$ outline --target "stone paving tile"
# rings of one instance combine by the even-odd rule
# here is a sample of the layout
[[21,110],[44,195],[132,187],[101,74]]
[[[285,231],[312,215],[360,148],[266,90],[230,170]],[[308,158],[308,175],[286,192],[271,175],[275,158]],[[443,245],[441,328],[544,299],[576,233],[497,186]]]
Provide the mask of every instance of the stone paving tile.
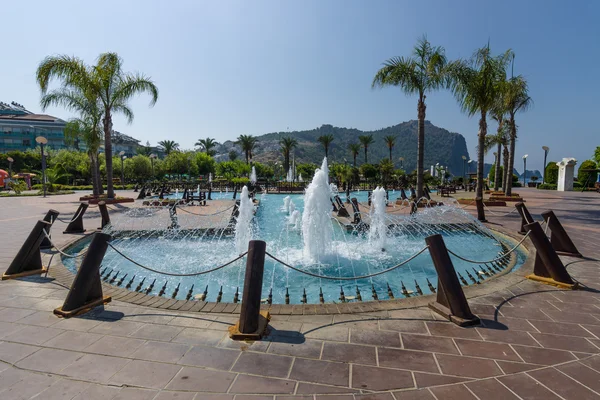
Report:
[[145,343],[146,340],[115,336],[102,336],[102,338],[84,349],[87,352],[113,356],[129,357],[133,353],[141,346]]
[[168,385],[166,389],[173,390],[192,391],[213,392],[222,393],[226,392],[233,381],[236,374],[226,372],[206,370],[204,369],[192,367],[183,367]]
[[120,388],[116,387],[100,385],[89,385],[87,389],[80,394],[74,397],[73,400],[111,400],[120,392]]
[[63,332],[63,330],[56,329],[52,328],[32,326],[27,325],[20,327],[22,328],[15,332],[3,337],[3,339],[7,341],[16,342],[35,345],[40,345],[57,336]]
[[375,393],[371,394],[360,394],[362,395],[355,394],[354,397],[355,400],[395,400],[391,393]]
[[551,365],[565,362],[575,360],[575,357],[570,353],[566,351],[538,348],[526,346],[514,345],[512,347],[521,357],[526,363],[546,365]]
[[443,375],[418,372],[414,372],[415,381],[418,388],[423,388],[435,386],[451,384],[463,382],[471,380],[471,378],[452,376]]
[[515,375],[511,375],[498,378],[499,381],[523,399],[540,400],[561,399],[559,397],[536,381],[530,377],[524,374],[517,374]]
[[544,367],[541,365],[524,363],[520,362],[513,362],[497,360],[497,363],[504,372],[506,374],[510,374],[514,373],[527,371]]
[[517,344],[529,346],[535,346],[539,347],[539,344],[532,338],[528,332],[517,331],[509,330],[499,330],[491,329],[477,328],[482,337],[487,341],[506,343],[513,344]]
[[379,366],[403,369],[415,371],[419,371],[436,373],[440,372],[433,354],[424,352],[385,348],[377,348]]
[[231,350],[202,346],[193,346],[178,362],[178,364],[211,368],[222,370],[229,370],[240,355],[240,351]]
[[245,375],[238,375],[235,381],[229,390],[229,393],[258,393],[265,394],[269,393],[276,394],[291,394],[295,391],[296,382],[288,380]]
[[[274,395],[246,395],[242,394],[240,395],[236,395],[235,399],[238,400],[272,400],[274,399]],[[293,396],[277,396],[277,399],[292,399],[296,397],[292,395]],[[313,399],[311,396],[311,400]]]
[[36,375],[34,379],[25,379],[18,382],[7,388],[0,393],[2,400],[15,400],[28,399],[42,392],[56,383],[59,379],[55,377],[46,375]]
[[377,346],[394,347],[402,347],[399,334],[395,332],[379,331],[371,331],[359,330],[351,329],[350,334],[350,339],[351,343],[373,345]]
[[34,311],[33,313],[19,320],[19,324],[31,325],[47,327],[54,325],[60,321],[54,314],[44,311]]
[[323,348],[321,359],[324,360],[336,361],[350,363],[359,363],[363,364],[376,365],[376,355],[375,348],[371,346],[367,346],[342,343],[325,342]]
[[159,393],[155,390],[135,388],[122,388],[116,396],[111,400],[153,400],[155,396]]
[[[547,334],[563,335],[583,337],[594,337],[590,332],[579,325],[575,324],[560,322],[532,321],[531,320],[531,324],[535,326],[540,332]],[[596,328],[600,331],[600,325],[597,325]]]
[[443,354],[436,354],[436,358],[443,374],[466,377],[477,378],[485,378],[502,375],[502,371],[500,370],[495,362],[491,360],[471,357],[449,355]]
[[128,321],[119,320],[115,321],[102,321],[101,323],[89,330],[89,332],[94,333],[110,335],[119,336],[127,336],[140,329],[144,324],[135,322]]
[[[484,327],[489,330],[504,330],[508,329],[514,331],[538,332],[538,330],[531,324],[529,320],[525,319],[508,317],[502,316],[495,317],[490,315],[480,315]],[[480,327],[479,332],[483,331]]]
[[462,354],[468,356],[472,356],[495,359],[498,360],[517,361],[521,361],[521,359],[512,349],[508,344],[495,343],[485,342],[473,340],[455,339],[455,342]]
[[543,347],[557,349],[573,351],[596,353],[600,350],[590,342],[584,338],[572,336],[567,336],[547,334],[537,333],[530,333]]
[[413,390],[401,391],[393,392],[394,396],[397,400],[436,400],[432,393],[427,389],[419,389],[417,390]]
[[191,347],[189,345],[173,343],[148,341],[138,348],[131,356],[132,358],[150,361],[154,361],[170,363],[175,363],[185,355]]
[[471,399],[478,400],[464,385],[453,385],[449,386],[435,387],[429,390],[439,399],[450,400],[467,400]]
[[428,334],[428,331],[425,325],[425,321],[403,320],[382,320],[379,322],[381,330],[386,330],[402,332],[407,333],[424,334]]
[[220,331],[206,330],[191,328],[184,328],[177,336],[172,339],[173,342],[184,343],[192,345],[197,345],[216,346],[226,335],[225,333]]
[[600,356],[596,356],[580,361],[580,363],[585,365],[593,369],[598,372],[600,372]]
[[169,325],[176,326],[196,328],[202,329],[203,328],[207,328],[214,322],[210,316],[203,318],[191,316],[179,316],[172,319],[169,323]]
[[122,384],[134,386],[138,386],[147,388],[160,389],[164,388],[180,370],[181,366],[138,360],[133,360],[123,369],[118,372],[111,378],[110,383],[115,384]]
[[600,395],[596,394],[584,386],[553,368],[547,368],[539,370],[527,372],[527,374],[544,385],[557,394],[565,398],[588,399],[600,399]]
[[289,378],[301,381],[348,387],[349,383],[349,366],[348,364],[314,360],[302,359],[297,358],[294,362]]
[[316,324],[304,323],[302,326],[302,332],[307,338],[316,339],[335,341],[344,342],[348,342],[349,332],[349,328],[345,326],[341,325],[322,325]]
[[428,329],[432,336],[441,336],[457,338],[474,339],[481,340],[481,337],[474,328],[462,328],[452,323],[448,322],[426,322]]
[[164,325],[146,324],[141,326],[138,330],[130,334],[130,336],[135,338],[152,340],[163,341],[171,341],[186,328]]
[[475,394],[479,399],[494,400],[518,400],[519,398],[500,383],[495,379],[486,379],[466,383],[465,386]]
[[63,369],[84,355],[80,353],[56,349],[44,348],[16,363],[16,367],[37,371],[53,373],[58,373]]
[[359,365],[352,365],[352,387],[361,389],[376,390],[374,391],[410,388],[414,387],[414,383],[411,372],[406,371]]
[[589,367],[578,362],[577,362],[555,367],[560,371],[584,385],[593,390],[600,393],[600,373]]
[[35,400],[64,400],[71,399],[86,391],[91,386],[89,383],[64,379],[62,379],[57,382],[34,397]]
[[39,350],[40,347],[22,344],[16,343],[4,342],[0,342],[0,360],[6,362],[13,364],[35,352]]
[[62,370],[61,373],[73,378],[94,382],[107,383],[112,376],[128,364],[130,360],[122,358],[91,354],[86,354]]
[[228,349],[245,351],[247,350],[259,352],[266,352],[269,347],[270,347],[272,338],[266,337],[259,341],[247,341],[238,341],[232,340],[226,335],[217,346],[219,348],[223,348]]
[[448,338],[424,336],[425,335],[415,335],[402,333],[401,335],[404,348],[408,349],[454,354],[460,354],[452,339]]
[[162,391],[158,393],[158,395],[152,400],[193,400],[196,395],[196,393],[190,392],[184,392],[178,391],[180,392],[170,391]]
[[35,311],[26,309],[14,308],[5,308],[0,310],[0,321],[5,322],[15,322],[31,314],[35,313]]
[[271,343],[268,349],[268,353],[292,356],[298,356],[306,358],[312,358],[319,359],[320,357],[323,342],[318,340],[307,340],[302,343],[281,343],[275,342]]
[[25,327],[25,325],[20,325],[15,323],[1,322],[0,323],[0,339],[6,338],[7,337],[14,333],[19,331]]
[[293,358],[289,357],[269,354],[248,352],[243,352],[240,356],[231,370],[235,372],[239,372],[265,376],[283,378],[287,377],[290,370]]
[[355,389],[347,388],[336,386],[328,386],[303,382],[299,382],[297,388],[296,393],[299,394],[329,394],[327,395],[338,393],[336,394],[345,393],[357,393],[360,389]]
[[63,319],[53,325],[53,328],[69,330],[76,331],[86,332],[93,328],[101,323],[101,321],[77,317],[73,318]]
[[520,307],[502,307],[500,310],[504,316],[532,320],[542,320],[551,321],[551,318],[542,312],[542,310],[538,308]]
[[66,331],[44,343],[44,347],[51,347],[68,350],[74,350],[78,351],[82,350],[101,339],[104,336],[85,332],[70,331]]

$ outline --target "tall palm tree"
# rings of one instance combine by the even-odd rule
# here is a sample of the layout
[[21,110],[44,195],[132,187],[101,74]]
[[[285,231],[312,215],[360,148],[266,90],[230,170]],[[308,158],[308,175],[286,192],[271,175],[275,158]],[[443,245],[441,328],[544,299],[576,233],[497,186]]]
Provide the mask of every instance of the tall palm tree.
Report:
[[349,143],[349,148],[352,154],[353,158],[353,167],[356,168],[356,160],[359,153],[361,149],[361,144],[357,143],[351,143],[350,145]]
[[[500,119],[497,133],[492,135],[488,134],[485,138],[484,153],[487,154],[492,148],[496,148],[497,159],[495,159],[494,184],[494,191],[498,191],[500,186],[504,189],[505,187],[504,178],[505,174],[500,175],[500,169],[501,161],[504,156],[505,170],[509,161],[506,156],[508,152],[508,136],[506,130],[506,126],[500,115]],[[492,114],[492,119],[497,120],[497,115]],[[503,155],[502,151],[503,147],[506,151]]]
[[[449,69],[451,71],[453,92],[464,112],[471,116],[479,114],[478,156],[476,198],[483,198],[483,190],[484,184],[483,179],[484,157],[485,137],[487,133],[487,118],[488,112],[492,111],[501,92],[501,84],[506,78],[505,69],[512,54],[510,50],[496,57],[492,56],[489,44],[477,50],[468,62],[461,60],[452,63]],[[483,209],[478,207],[478,219],[485,222],[485,213]]]
[[508,124],[510,131],[510,144],[508,169],[511,173],[508,177],[507,186],[505,192],[508,197],[512,192],[512,174],[514,168],[515,156],[515,150],[517,135],[517,126],[515,122],[515,113],[527,111],[534,103],[529,95],[528,85],[526,79],[521,76],[517,76],[508,80],[503,86],[503,94],[504,104],[509,117]]
[[425,101],[427,93],[446,87],[448,82],[446,68],[447,62],[444,47],[433,47],[424,35],[417,42],[410,57],[395,57],[386,61],[383,67],[376,74],[372,83],[372,87],[399,86],[406,95],[418,95],[418,142],[417,165],[417,198],[424,196],[423,187],[425,132],[426,105]]
[[384,140],[389,150],[389,161],[392,162],[393,162],[392,155],[393,147],[395,146],[396,136],[392,135],[389,135],[384,137]]
[[93,194],[98,195],[103,192],[99,170],[98,153],[102,139],[102,133],[100,125],[102,114],[98,101],[92,95],[88,96],[80,90],[74,89],[61,88],[43,96],[41,100],[41,106],[43,110],[52,105],[62,106],[71,111],[80,114],[78,118],[71,119],[66,125],[64,131],[64,136],[67,141],[77,141],[81,140],[85,143],[90,161],[90,170],[92,178]]
[[128,104],[129,100],[137,94],[146,93],[150,94],[151,98],[150,106],[154,105],[158,98],[158,89],[150,78],[142,74],[124,72],[122,68],[123,60],[115,53],[101,53],[95,65],[90,66],[85,64],[81,59],[65,55],[51,56],[44,59],[38,67],[36,77],[43,94],[47,93],[49,83],[52,78],[61,79],[63,88],[78,89],[96,98],[101,105],[103,113],[103,124],[107,182],[107,194],[108,198],[114,198],[111,135],[113,128],[112,117],[113,113],[122,113],[129,124],[133,121],[134,115]]
[[159,141],[158,144],[163,150],[165,154],[165,155],[169,155],[171,152],[179,150],[179,144],[172,140],[162,140],[164,141]]
[[249,164],[250,160],[252,157],[252,153],[258,142],[258,139],[252,135],[240,135],[237,140],[236,143],[241,146],[242,150],[245,154],[246,163]]
[[319,136],[317,140],[323,145],[325,152],[325,157],[328,158],[328,153],[329,147],[334,139],[334,138],[333,134],[327,134],[329,135],[325,135]]
[[292,137],[282,137],[279,142],[282,152],[284,156],[284,169],[286,173],[289,169],[290,163],[290,155],[293,149],[297,147],[298,143],[296,139]]
[[362,135],[358,137],[359,141],[363,147],[364,149],[365,163],[368,163],[368,146],[374,143],[373,134],[368,134],[370,135]]
[[216,140],[209,137],[205,139],[199,139],[195,144],[195,146],[199,146],[203,151],[212,157],[216,154],[216,150],[211,150],[219,144]]

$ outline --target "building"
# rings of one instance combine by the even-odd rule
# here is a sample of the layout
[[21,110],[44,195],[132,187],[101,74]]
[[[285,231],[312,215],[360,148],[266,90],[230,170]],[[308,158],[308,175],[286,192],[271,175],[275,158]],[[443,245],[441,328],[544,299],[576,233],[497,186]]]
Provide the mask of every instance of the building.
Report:
[[118,156],[122,150],[124,153],[123,155],[130,158],[137,155],[137,149],[142,146],[140,145],[140,141],[130,136],[124,134],[120,132],[113,130],[111,134],[112,151],[114,156]]
[[35,138],[39,136],[47,137],[48,141],[48,147],[57,150],[62,149],[67,147],[64,140],[64,130],[66,123],[64,120],[45,114],[35,114],[29,111],[22,105],[15,102],[7,103],[0,102],[0,153],[5,153],[11,151],[23,151],[36,148],[37,144]]

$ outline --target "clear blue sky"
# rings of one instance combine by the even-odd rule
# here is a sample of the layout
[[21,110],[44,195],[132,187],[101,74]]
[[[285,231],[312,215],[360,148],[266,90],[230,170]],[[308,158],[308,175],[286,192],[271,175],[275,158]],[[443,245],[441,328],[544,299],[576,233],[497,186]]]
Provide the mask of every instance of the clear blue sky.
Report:
[[[116,51],[125,59],[124,70],[143,72],[154,79],[161,93],[155,108],[149,108],[147,96],[132,101],[136,121],[130,126],[117,116],[114,128],[151,144],[164,139],[173,139],[190,149],[197,139],[209,136],[224,141],[245,134],[260,134],[277,131],[311,129],[324,124],[373,130],[416,118],[416,98],[408,97],[395,88],[371,90],[371,79],[383,61],[391,57],[408,55],[418,37],[425,33],[433,44],[445,47],[449,59],[467,57],[490,40],[492,51],[499,52],[512,48],[516,54],[515,73],[527,77],[535,104],[532,110],[518,117],[517,169],[522,170],[521,155],[529,153],[528,169],[541,169],[543,157],[542,144],[551,147],[549,158],[576,157],[580,162],[591,157],[595,146],[600,145],[598,110],[600,46],[600,0],[555,1],[551,0],[489,1],[480,0],[394,1],[193,1],[105,1],[98,3],[75,1],[26,1],[2,3],[2,53],[0,64],[0,101],[16,101],[39,113],[39,92],[34,79],[37,64],[48,54],[72,54],[92,63],[100,52]],[[433,124],[465,135],[471,156],[475,157],[477,119],[464,116],[450,93],[438,92],[427,98],[427,117]],[[62,109],[51,108],[47,113],[66,119],[71,115]]]

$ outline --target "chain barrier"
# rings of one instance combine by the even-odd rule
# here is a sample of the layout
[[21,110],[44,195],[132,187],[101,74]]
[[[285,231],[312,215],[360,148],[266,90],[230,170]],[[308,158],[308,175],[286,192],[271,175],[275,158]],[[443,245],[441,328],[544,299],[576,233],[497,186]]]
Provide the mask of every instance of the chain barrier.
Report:
[[496,216],[505,217],[517,211],[517,210],[516,206],[514,209],[507,213],[497,213],[493,211],[483,202],[484,207],[488,210],[489,213]]
[[458,258],[464,261],[475,264],[483,264],[495,262],[501,260],[514,251],[527,239],[530,234],[531,230],[524,235],[523,239],[519,242],[511,249],[507,252],[500,256],[494,259],[486,261],[478,261],[469,259],[461,256],[449,249],[447,249],[448,252]]
[[81,251],[81,252],[74,255],[68,254],[63,251],[56,246],[51,240],[49,236],[46,232],[45,229],[41,229],[44,234],[46,238],[50,243],[53,248],[59,253],[64,256],[70,258],[76,258],[80,257],[84,255],[88,252],[88,249]]
[[182,211],[189,214],[197,216],[212,216],[224,213],[225,212],[234,208],[235,206],[235,204],[223,210],[210,214],[202,214],[194,213],[185,209],[185,207],[181,207],[177,208],[178,211]]
[[70,221],[66,221],[58,217],[56,217],[56,221],[57,220],[63,223],[68,224],[69,224],[77,219],[83,211],[83,209],[81,209]]
[[430,247],[426,246],[412,256],[400,263],[396,265],[381,271],[366,275],[361,276],[347,277],[338,277],[326,276],[317,274],[302,270],[287,263],[279,259],[268,252],[265,254],[275,261],[297,272],[317,278],[323,279],[334,280],[355,280],[368,278],[380,275],[389,272],[398,268],[406,264],[411,261],[422,253]]
[[248,252],[244,252],[234,259],[224,264],[206,271],[197,272],[193,273],[181,274],[166,272],[153,269],[137,262],[129,257],[123,253],[110,243],[107,245],[112,248],[115,252],[127,260],[131,262],[139,267],[155,273],[170,276],[184,277],[191,276],[196,276],[205,274],[216,271],[225,267],[239,260],[245,256]]

